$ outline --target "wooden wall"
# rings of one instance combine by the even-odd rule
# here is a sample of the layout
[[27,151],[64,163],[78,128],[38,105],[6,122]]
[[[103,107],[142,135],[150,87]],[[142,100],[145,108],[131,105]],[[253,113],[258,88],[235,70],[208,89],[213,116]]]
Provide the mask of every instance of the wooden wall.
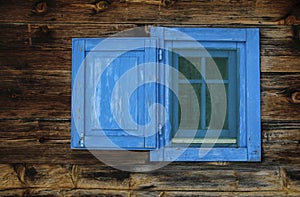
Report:
[[[294,0],[140,0],[115,0],[109,1],[79,0],[44,0],[40,1],[28,0],[0,0],[0,174],[0,196],[10,195],[73,196],[91,195],[128,196],[215,196],[219,195],[234,196],[257,196],[300,195],[300,0]],[[87,151],[70,151],[71,49],[71,37],[103,37],[130,28],[145,25],[196,27],[259,27],[261,32],[261,91],[263,163],[173,163],[161,169],[148,173],[136,173],[120,171],[102,164]]]

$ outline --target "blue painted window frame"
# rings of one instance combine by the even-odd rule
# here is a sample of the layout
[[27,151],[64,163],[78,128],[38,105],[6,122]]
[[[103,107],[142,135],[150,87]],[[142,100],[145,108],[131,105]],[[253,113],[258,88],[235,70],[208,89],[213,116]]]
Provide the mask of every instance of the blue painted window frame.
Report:
[[[237,59],[239,66],[237,73],[239,80],[237,80],[238,94],[238,114],[236,114],[237,123],[239,126],[238,130],[239,138],[237,147],[217,147],[209,148],[208,153],[204,155],[198,154],[206,148],[192,147],[187,147],[178,158],[178,152],[182,151],[180,146],[170,146],[170,125],[163,125],[161,130],[151,138],[151,146],[147,147],[146,145],[137,147],[133,146],[130,138],[120,140],[120,147],[129,150],[150,150],[150,161],[246,161],[253,162],[261,161],[261,136],[260,113],[260,62],[259,33],[259,29],[255,28],[174,28],[152,27],[150,33],[150,38],[155,40],[155,45],[149,46],[158,50],[161,48],[163,52],[155,51],[151,52],[154,58],[152,61],[157,61],[157,63],[168,64],[170,61],[167,51],[170,47],[170,43],[177,43],[179,47],[188,46],[188,43],[171,30],[183,32],[201,43],[204,47],[214,49],[230,49],[239,51]],[[84,62],[87,52],[97,45],[102,39],[77,38],[72,40],[72,88],[74,85],[74,80],[78,72],[79,67]],[[72,95],[71,137],[71,149],[86,149],[84,144],[86,140],[84,123],[85,111],[81,110],[78,116],[81,116],[83,122],[76,127],[74,121],[76,117],[72,113],[76,110],[73,104],[77,104]],[[172,113],[170,102],[171,98],[168,88],[161,88],[157,85],[157,100],[165,106],[167,113]],[[159,66],[157,72],[159,79],[162,84],[170,80],[170,73],[163,66]],[[92,137],[90,143],[93,149],[106,150],[115,149],[109,146],[105,147]],[[79,75],[84,85],[80,91],[84,92],[86,87],[84,74]],[[85,102],[84,98],[76,107],[85,108]],[[158,111],[157,122],[162,121],[163,117]],[[161,63],[159,60],[161,55],[163,57]],[[133,39],[135,38],[124,38],[124,40]]]
[[[225,49],[231,49],[240,51],[237,59],[239,66],[238,72],[239,78],[237,82],[238,92],[239,112],[237,115],[237,121],[239,125],[238,132],[239,136],[237,147],[217,147],[209,148],[189,147],[182,148],[171,143],[170,134],[171,130],[170,126],[165,126],[162,139],[161,137],[159,143],[164,145],[158,150],[150,152],[150,160],[153,161],[246,161],[253,162],[261,161],[261,136],[260,113],[260,62],[259,29],[255,28],[171,28],[152,28],[151,35],[160,38],[159,47],[165,49],[163,64],[167,64],[170,62],[167,51],[171,51],[176,47],[174,43],[178,43],[178,47],[190,46],[188,40],[185,41],[176,31],[182,32],[190,36],[199,42],[206,48]],[[167,113],[172,113],[170,102],[170,90],[164,89],[160,93],[164,95],[164,101]],[[160,73],[164,73],[163,80],[170,80],[170,73],[163,69]]]

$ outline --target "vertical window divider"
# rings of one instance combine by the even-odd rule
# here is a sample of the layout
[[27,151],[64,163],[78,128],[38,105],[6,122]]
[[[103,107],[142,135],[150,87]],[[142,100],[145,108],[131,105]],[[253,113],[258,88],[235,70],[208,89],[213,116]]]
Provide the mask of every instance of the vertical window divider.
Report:
[[200,110],[201,114],[200,115],[201,125],[201,129],[204,130],[206,129],[206,83],[205,74],[206,70],[205,65],[206,67],[206,61],[205,57],[201,57],[201,73],[202,77],[201,88],[201,105]]
[[[172,123],[175,129],[178,130],[180,125],[179,123],[180,121],[178,114],[179,114],[179,98],[175,98],[177,99],[173,99],[173,102],[177,103],[176,104],[173,110],[173,112],[175,116],[173,119],[174,120],[176,120]],[[174,77],[175,80],[172,80],[172,85],[175,91],[175,94],[178,95],[179,95],[178,90],[179,92],[178,87],[177,81],[178,79],[178,74],[179,73],[175,72],[172,77]],[[172,54],[172,62],[174,65],[175,69],[179,70],[178,55],[173,53]],[[172,134],[174,135],[177,133],[173,130],[174,133]],[[176,84],[173,83],[176,82]]]

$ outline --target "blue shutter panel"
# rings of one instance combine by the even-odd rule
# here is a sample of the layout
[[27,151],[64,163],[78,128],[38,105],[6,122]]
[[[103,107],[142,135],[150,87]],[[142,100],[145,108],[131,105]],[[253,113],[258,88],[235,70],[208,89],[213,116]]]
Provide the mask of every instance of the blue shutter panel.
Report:
[[[85,148],[98,149],[118,149],[143,150],[156,148],[156,134],[154,125],[156,125],[155,118],[149,118],[149,109],[150,105],[156,102],[157,94],[157,86],[146,82],[151,82],[155,80],[156,60],[155,50],[156,44],[156,40],[148,38],[111,38],[106,40],[98,39],[84,39],[85,50],[83,51],[85,59],[81,65],[83,68],[77,75],[83,77],[80,81],[84,83],[85,89],[80,93],[85,95],[83,100],[79,105],[84,106],[84,118],[76,121],[84,125],[84,131],[78,131],[74,123],[72,129],[73,134],[76,134],[72,143],[72,148],[80,148],[80,143],[78,139],[82,139],[82,144]],[[79,113],[73,104],[72,107],[72,121],[76,116]],[[146,73],[145,63],[151,63],[152,68],[151,71]],[[153,126],[151,132],[145,125],[152,124]],[[73,68],[78,66],[79,62],[73,61]],[[73,82],[75,85],[75,75]],[[72,98],[74,103],[76,99]],[[73,94],[74,97],[79,96]]]

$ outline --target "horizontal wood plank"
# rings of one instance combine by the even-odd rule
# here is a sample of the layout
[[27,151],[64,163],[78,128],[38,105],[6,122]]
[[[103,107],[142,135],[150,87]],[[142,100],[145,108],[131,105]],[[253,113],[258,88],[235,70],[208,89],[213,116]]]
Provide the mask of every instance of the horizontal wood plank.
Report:
[[[282,190],[282,187],[289,191],[290,184],[282,185],[286,178],[281,175],[281,169],[273,166],[262,167],[262,165],[252,164],[244,165],[236,164],[232,166],[217,166],[213,167],[205,166],[200,167],[199,165],[187,166],[178,163],[178,167],[173,165],[167,166],[157,171],[145,174],[139,173],[134,173],[132,176],[132,185],[135,189],[142,190],[161,190],[165,191],[172,190],[170,191],[178,190],[179,193],[181,190],[191,191],[245,191],[252,192],[257,190],[264,191],[271,190],[269,191]],[[217,173],[218,179],[213,178]],[[295,170],[300,167],[295,166]]]
[[18,189],[10,190],[12,189],[1,190],[0,193],[1,196],[27,196],[25,195],[34,196],[50,196],[57,197],[61,196],[70,197],[93,196],[106,196],[129,197],[138,197],[142,196],[157,197],[180,197],[184,196],[189,197],[201,196],[205,197],[226,196],[243,196],[247,197],[251,196],[255,197],[260,196],[268,196],[272,197],[275,196],[298,196],[299,193],[295,192],[277,191],[268,191],[236,192],[212,191],[207,192],[203,191],[181,191],[183,192],[177,191],[138,191],[116,190],[90,189],[52,189],[42,188],[38,189],[34,188],[29,188],[27,189]]
[[[220,191],[216,192],[201,192],[194,191],[190,192],[184,191],[186,192],[165,192],[166,196],[180,197],[183,196],[189,197],[200,196],[206,197],[225,196],[244,196],[248,197],[267,196],[271,197],[274,196],[296,196],[299,194],[295,192],[276,191],[264,191],[238,192],[224,192]],[[139,194],[138,191],[137,194]]]
[[296,192],[299,194],[300,192],[300,169],[298,167],[290,166],[285,167],[285,166],[281,169],[283,172],[283,178],[285,178],[285,181],[282,183],[290,190]]
[[[40,50],[57,51],[66,50],[71,51],[72,38],[81,37],[108,37],[121,32],[124,36],[129,34],[128,31],[132,28],[136,27],[136,25],[128,24],[117,24],[113,25],[109,24],[72,24],[74,23],[66,24],[53,24],[49,23],[25,24],[22,23],[18,24],[5,24],[1,23],[0,27],[3,31],[0,32],[0,50],[11,50],[15,51],[26,50],[30,51],[35,50]],[[140,36],[140,31],[144,28],[139,28],[133,35]]]
[[98,4],[94,1],[75,0],[70,2],[65,0],[52,2],[47,0],[43,4],[38,1],[21,1],[14,0],[1,3],[2,11],[0,15],[1,22],[14,22],[37,21],[62,22],[86,22],[109,23],[128,23],[132,22],[136,23],[159,24],[247,24],[284,24],[284,17],[288,14],[294,14],[291,10],[297,3],[292,1],[278,0],[275,5],[271,0],[251,1],[193,1],[189,0],[177,1],[175,4],[162,2],[155,0],[150,0],[144,1],[138,0],[116,1],[110,1],[106,4]]
[[35,188],[25,188],[23,189],[10,189],[0,190],[0,195],[3,196],[43,196],[62,197],[60,196],[68,197],[72,197],[93,196],[107,196],[126,197],[130,196],[130,192],[129,192],[125,190],[113,190],[93,189],[72,189],[54,188],[56,189],[42,188],[37,189]]
[[300,56],[261,56],[261,72],[291,72],[289,73],[298,72],[299,74],[300,70]]
[[0,52],[0,70],[14,70],[25,71],[40,70],[67,71],[71,71],[71,62],[72,52],[71,50],[67,51],[56,51],[28,50],[17,50],[9,51],[5,50]]
[[261,116],[262,120],[300,120],[300,110],[299,106],[300,102],[298,100],[298,93],[300,89],[300,80],[298,72],[291,75],[286,75],[283,73],[272,73],[274,74],[263,73],[261,76]]
[[[31,51],[43,50],[52,51],[71,51],[71,39],[78,37],[89,37],[87,38],[108,37],[116,34],[119,36],[146,36],[148,33],[148,29],[143,27],[131,29],[138,26],[131,24],[124,25],[120,24],[77,24],[69,23],[71,24],[34,23],[30,24],[18,23],[12,24],[0,24],[1,31],[0,34],[0,50],[15,52],[19,52],[20,50]],[[297,37],[292,27],[288,26],[259,26],[252,26],[255,27],[260,27],[261,35],[261,56],[299,56],[300,52]],[[200,25],[194,27],[204,27]],[[232,27],[241,27],[239,26],[229,26]],[[58,56],[61,58],[65,56]]]
[[52,71],[46,70],[18,71],[5,71],[1,72],[1,91],[0,102],[6,104],[1,106],[0,111],[4,113],[1,118],[40,117],[52,117],[65,118],[70,116],[71,90],[71,71]]
[[0,190],[6,190],[20,188],[32,188],[39,189],[43,188],[47,190],[58,188],[67,190],[72,188],[81,189],[96,189],[109,190],[113,189],[119,191],[123,190],[140,191],[164,191],[169,192],[194,191],[195,193],[201,191],[210,191],[235,192],[239,191],[246,192],[252,192],[256,190],[267,191],[281,191],[284,186],[286,192],[296,192],[295,185],[297,178],[297,174],[291,175],[290,173],[299,171],[300,166],[295,165],[292,172],[285,169],[291,169],[291,165],[281,167],[252,164],[245,165],[235,164],[233,166],[191,165],[169,165],[156,171],[145,173],[135,173],[117,170],[108,166],[90,165],[58,165],[16,164],[1,164],[0,168],[4,170],[0,179],[4,184],[0,185]]
[[[72,54],[71,50],[67,51],[48,51],[34,50],[32,51],[1,51],[0,56],[0,70],[22,70],[20,71],[42,70],[40,69],[47,70],[60,71],[58,70],[67,71],[71,71],[71,58]],[[265,73],[272,72],[291,73],[296,72],[300,73],[300,56],[261,56],[261,72]]]

